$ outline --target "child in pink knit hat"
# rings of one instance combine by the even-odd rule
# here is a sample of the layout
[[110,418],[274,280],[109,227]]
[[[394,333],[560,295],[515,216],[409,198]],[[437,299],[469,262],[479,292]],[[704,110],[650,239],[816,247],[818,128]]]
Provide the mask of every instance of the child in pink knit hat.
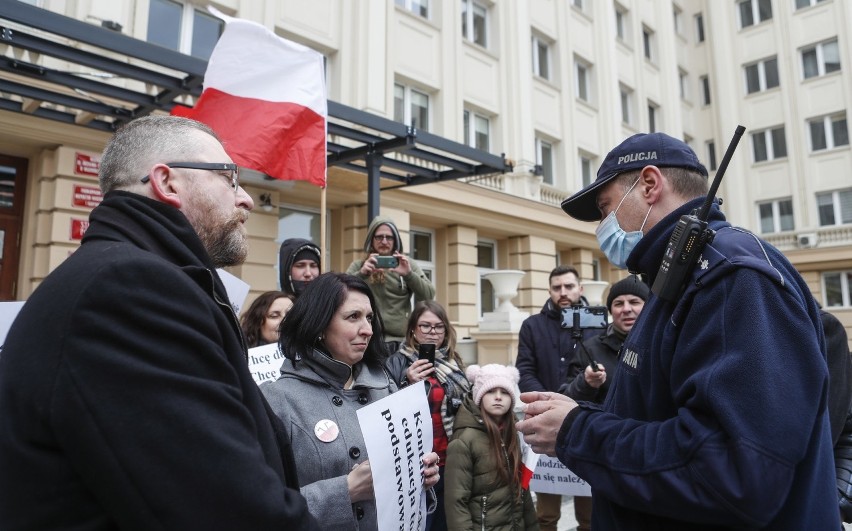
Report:
[[447,525],[449,530],[466,529],[496,529],[539,530],[538,522],[530,493],[521,486],[521,471],[522,467],[520,441],[516,431],[513,407],[517,401],[516,390],[520,375],[514,366],[491,364],[483,366],[472,365],[467,368],[466,375],[472,386],[470,396],[466,397],[456,416],[452,438],[448,446],[444,490]]

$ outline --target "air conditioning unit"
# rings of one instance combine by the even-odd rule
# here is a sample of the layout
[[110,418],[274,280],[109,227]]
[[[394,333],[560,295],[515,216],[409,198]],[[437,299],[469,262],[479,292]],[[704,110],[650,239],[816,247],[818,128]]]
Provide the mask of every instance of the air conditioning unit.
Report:
[[803,248],[811,248],[816,246],[818,242],[818,235],[815,233],[803,233],[797,235],[797,241],[798,247]]

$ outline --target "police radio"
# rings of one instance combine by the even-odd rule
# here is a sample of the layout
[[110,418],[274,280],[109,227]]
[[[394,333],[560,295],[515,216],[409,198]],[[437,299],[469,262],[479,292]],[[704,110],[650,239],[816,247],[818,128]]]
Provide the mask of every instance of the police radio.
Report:
[[685,278],[690,274],[705,246],[713,240],[715,233],[708,225],[709,211],[727,167],[740,139],[745,131],[745,127],[738,125],[717,171],[715,178],[701,207],[687,215],[683,215],[677,223],[665,250],[661,264],[651,291],[658,297],[669,302],[677,301],[684,287]]

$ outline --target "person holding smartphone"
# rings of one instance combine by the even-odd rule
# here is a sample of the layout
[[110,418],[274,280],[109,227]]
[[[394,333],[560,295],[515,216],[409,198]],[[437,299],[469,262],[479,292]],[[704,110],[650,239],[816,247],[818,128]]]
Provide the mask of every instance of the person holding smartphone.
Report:
[[390,218],[378,216],[370,223],[364,245],[365,259],[352,261],[346,273],[358,276],[367,282],[372,290],[384,320],[385,330],[384,339],[389,345],[388,352],[395,352],[406,336],[406,326],[411,310],[411,299],[414,294],[414,303],[434,299],[435,287],[417,264],[404,254],[403,246],[398,229]]
[[[424,380],[432,419],[433,431],[433,450],[439,456],[439,472],[442,478],[449,440],[452,435],[455,416],[465,396],[470,390],[470,385],[464,373],[463,361],[455,349],[456,334],[442,305],[431,300],[417,303],[408,320],[405,342],[386,362],[386,367],[393,381],[402,387]],[[447,530],[444,506],[444,481],[440,478],[435,487],[438,503],[436,510],[427,517],[426,531]]]

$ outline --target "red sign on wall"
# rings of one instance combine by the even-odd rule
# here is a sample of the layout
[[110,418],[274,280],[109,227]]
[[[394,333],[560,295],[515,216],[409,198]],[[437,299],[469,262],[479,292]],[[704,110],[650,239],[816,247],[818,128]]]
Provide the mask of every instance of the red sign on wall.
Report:
[[83,153],[77,152],[75,158],[75,173],[85,175],[97,176],[99,171],[100,160]]
[[81,240],[89,226],[89,220],[85,219],[79,219],[71,218],[70,235],[70,240]]
[[96,187],[81,185],[74,185],[72,203],[75,206],[93,208],[99,205],[103,198],[100,189]]

